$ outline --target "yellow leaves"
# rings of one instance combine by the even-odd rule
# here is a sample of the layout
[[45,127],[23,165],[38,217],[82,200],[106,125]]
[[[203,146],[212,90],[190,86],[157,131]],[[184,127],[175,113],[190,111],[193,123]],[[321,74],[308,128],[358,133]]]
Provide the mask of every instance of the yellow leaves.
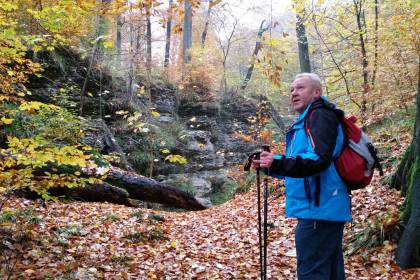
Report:
[[30,113],[34,113],[39,110],[42,106],[49,106],[41,102],[36,101],[32,101],[30,102],[26,102],[22,103],[19,107],[19,109],[23,111],[25,110],[29,112]]
[[9,119],[4,117],[3,116],[0,120],[1,121],[0,124],[4,124],[7,125],[12,124],[14,120],[13,119]]
[[151,115],[156,118],[160,116],[160,113],[156,111],[151,111]]
[[145,94],[145,87],[143,86],[141,86],[138,91],[137,96],[141,97],[142,96]]
[[176,249],[177,249],[177,246],[178,244],[176,240],[175,240],[171,242],[171,248]]
[[[83,168],[94,169],[97,165],[90,159],[90,155],[84,153],[84,151],[77,146],[70,146],[56,147],[41,138],[27,139],[19,139],[15,137],[8,137],[8,149],[0,150],[0,153],[5,156],[0,162],[0,185],[7,185],[11,188],[21,188],[28,187],[41,195],[45,194],[48,198],[47,192],[51,187],[64,186],[71,188],[79,186],[83,186],[88,183],[96,183],[98,179],[90,177],[86,178],[82,177],[81,171]],[[46,167],[52,170],[48,172],[44,172],[43,175],[33,175],[37,169]],[[74,169],[74,173],[57,173],[62,167]]]
[[268,46],[277,47],[280,45],[280,40],[276,38],[274,38],[272,39],[268,41],[267,40],[267,44]]
[[196,117],[192,117],[192,118],[188,120],[191,122],[196,122],[197,120],[197,118]]
[[162,154],[167,154],[171,153],[170,150],[166,149],[164,149],[162,150],[161,151]]
[[111,49],[113,46],[113,42],[111,41],[107,41],[103,42],[103,47],[106,49]]
[[171,163],[177,163],[181,165],[186,164],[187,162],[187,161],[183,156],[179,155],[170,155],[166,157],[165,160],[167,160]]
[[6,1],[2,0],[1,2],[0,0],[0,9],[7,12],[11,12],[18,9],[18,5],[14,3],[11,1]]
[[11,100],[9,99],[11,98],[5,95],[2,95],[1,93],[0,98],[0,102],[7,101]]

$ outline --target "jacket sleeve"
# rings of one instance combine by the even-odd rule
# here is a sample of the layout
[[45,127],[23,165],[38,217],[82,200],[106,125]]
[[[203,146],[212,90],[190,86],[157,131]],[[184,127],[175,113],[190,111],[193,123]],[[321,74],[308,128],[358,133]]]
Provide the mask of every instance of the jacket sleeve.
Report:
[[313,148],[314,152],[310,152],[303,154],[298,154],[295,158],[283,156],[281,157],[275,157],[271,166],[269,172],[278,176],[285,176],[289,177],[302,178],[318,174],[325,170],[330,164],[333,158],[333,153],[335,148],[338,131],[337,129],[339,124],[337,117],[332,110],[324,109],[314,109],[306,118],[305,129]]

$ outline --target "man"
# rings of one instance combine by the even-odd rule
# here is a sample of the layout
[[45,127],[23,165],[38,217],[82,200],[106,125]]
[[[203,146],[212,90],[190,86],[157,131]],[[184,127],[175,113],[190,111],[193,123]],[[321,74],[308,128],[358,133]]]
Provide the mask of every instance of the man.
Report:
[[290,87],[290,98],[293,109],[300,114],[286,134],[286,155],[275,155],[269,152],[261,152],[259,160],[253,160],[253,166],[266,168],[268,176],[285,177],[286,193],[286,216],[299,219],[295,231],[295,238],[297,257],[297,274],[299,280],[336,279],[345,279],[342,245],[344,223],[351,220],[351,210],[350,199],[344,183],[338,174],[333,161],[339,155],[343,145],[343,132],[337,116],[334,111],[327,107],[335,107],[323,97],[320,79],[316,74],[308,73],[303,73],[296,76]]

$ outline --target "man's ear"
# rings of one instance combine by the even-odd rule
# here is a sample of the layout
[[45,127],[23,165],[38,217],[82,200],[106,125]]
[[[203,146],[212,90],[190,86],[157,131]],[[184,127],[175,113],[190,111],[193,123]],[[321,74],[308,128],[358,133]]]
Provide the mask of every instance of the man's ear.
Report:
[[315,89],[314,96],[313,94],[314,99],[317,99],[321,97],[321,89]]

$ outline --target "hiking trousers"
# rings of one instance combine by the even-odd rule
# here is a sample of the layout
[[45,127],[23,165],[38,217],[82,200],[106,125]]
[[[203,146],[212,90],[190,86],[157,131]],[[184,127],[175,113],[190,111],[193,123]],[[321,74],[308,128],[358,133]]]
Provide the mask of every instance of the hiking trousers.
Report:
[[345,278],[342,245],[344,222],[336,222],[319,220],[305,219],[298,219],[298,223],[295,230],[295,239],[297,258],[297,272],[298,280],[344,280]]

